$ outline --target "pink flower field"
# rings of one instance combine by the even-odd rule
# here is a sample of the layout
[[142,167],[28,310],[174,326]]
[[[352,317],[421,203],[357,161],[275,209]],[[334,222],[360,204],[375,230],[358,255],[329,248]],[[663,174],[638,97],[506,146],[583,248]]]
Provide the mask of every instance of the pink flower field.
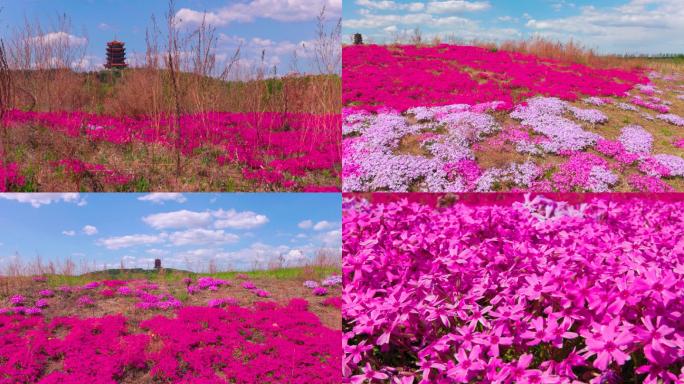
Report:
[[[208,113],[183,116],[180,121],[182,139],[176,140],[175,119],[168,117],[154,118],[147,116],[114,117],[75,112],[25,112],[14,110],[8,112],[4,119],[11,136],[20,138],[28,135],[35,148],[17,149],[10,159],[0,159],[0,191],[61,190],[132,191],[164,189],[219,190],[304,191],[338,191],[340,182],[340,116],[273,113]],[[174,174],[176,147],[180,150],[185,185],[169,187]]]
[[569,203],[542,196],[514,196],[510,199],[487,199],[479,205],[471,197],[468,204],[454,203],[454,196],[444,195],[437,206],[404,196],[375,203],[358,197],[347,198],[343,205],[343,374],[345,383],[669,383],[684,382],[684,325],[682,321],[684,282],[683,202],[671,194],[664,198],[621,195],[588,197]]
[[684,71],[668,73],[642,69],[606,69],[542,58],[533,55],[475,47],[440,44],[433,46],[391,45],[347,46],[343,48],[343,190],[349,192],[393,191],[458,192],[514,191],[577,192],[635,191],[664,192],[684,189],[684,161],[681,143],[684,124]]
[[341,337],[339,327],[340,275],[332,276],[317,283],[326,292],[312,292],[298,281],[285,281],[237,275],[237,281],[210,277],[185,278],[181,281],[115,280],[98,280],[79,285],[53,286],[56,277],[35,279],[4,298],[0,296],[0,329],[0,383],[322,383],[340,383]]

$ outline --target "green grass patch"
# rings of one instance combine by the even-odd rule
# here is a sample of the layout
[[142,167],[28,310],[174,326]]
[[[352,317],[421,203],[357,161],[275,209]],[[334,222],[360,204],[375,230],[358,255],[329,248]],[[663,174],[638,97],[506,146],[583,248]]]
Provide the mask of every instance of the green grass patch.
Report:
[[196,273],[188,271],[173,269],[163,269],[162,271],[138,269],[112,269],[73,276],[61,275],[46,275],[50,287],[83,285],[89,282],[105,280],[147,280],[162,283],[175,283],[186,277],[196,278],[206,276],[224,279],[235,279],[239,273],[255,279],[260,278],[286,280],[297,279],[305,277],[318,279],[322,279],[333,274],[340,274],[340,269],[336,267],[294,267],[268,270],[220,272],[212,273]]

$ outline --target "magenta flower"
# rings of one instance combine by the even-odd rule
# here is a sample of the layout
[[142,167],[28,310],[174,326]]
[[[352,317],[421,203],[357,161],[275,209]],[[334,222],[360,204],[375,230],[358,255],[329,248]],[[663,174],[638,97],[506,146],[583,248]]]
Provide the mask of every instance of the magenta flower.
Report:
[[451,360],[448,367],[447,374],[448,377],[459,383],[468,383],[473,373],[483,370],[485,365],[480,358],[480,346],[474,346],[467,355],[463,349],[459,349],[455,357],[458,363],[454,365]]
[[82,296],[77,300],[77,304],[80,306],[88,307],[89,306],[93,306],[96,304],[95,303],[92,298],[91,298],[88,296]]
[[35,303],[35,307],[39,308],[43,308],[48,307],[49,303],[46,299],[37,299]]
[[363,374],[351,376],[351,384],[360,384],[369,382],[373,382],[375,380],[383,380],[388,378],[389,376],[381,372],[374,370],[368,362],[362,370]]
[[549,341],[552,335],[548,332],[547,328],[544,323],[544,317],[537,317],[531,321],[531,328],[522,334],[521,337],[525,339],[530,339],[527,343],[528,345],[533,346],[539,344],[543,342]]
[[503,324],[496,327],[490,332],[483,333],[475,337],[474,341],[480,344],[488,350],[487,354],[491,357],[499,357],[500,348],[499,350],[500,345],[507,346],[512,345],[513,341],[513,338],[508,336],[503,336],[504,328]]
[[672,355],[672,348],[678,348],[678,343],[671,337],[675,329],[663,324],[661,316],[657,316],[654,324],[651,316],[647,315],[640,320],[646,329],[640,331],[640,335],[643,341],[647,344],[644,349],[645,356],[651,363],[662,365],[666,365],[672,362],[672,358],[664,358],[665,356]]
[[588,358],[595,355],[596,359],[593,363],[594,367],[600,370],[605,370],[608,365],[613,361],[620,365],[624,364],[630,357],[626,352],[628,345],[634,340],[630,332],[619,326],[620,318],[615,318],[607,325],[598,324],[594,326],[594,333],[586,332],[584,334],[586,346],[584,357]]
[[24,304],[25,300],[24,296],[20,295],[15,295],[10,298],[10,303],[14,306],[21,306]]
[[312,293],[317,296],[324,296],[328,294],[328,290],[326,288],[322,287],[317,287],[313,289]]

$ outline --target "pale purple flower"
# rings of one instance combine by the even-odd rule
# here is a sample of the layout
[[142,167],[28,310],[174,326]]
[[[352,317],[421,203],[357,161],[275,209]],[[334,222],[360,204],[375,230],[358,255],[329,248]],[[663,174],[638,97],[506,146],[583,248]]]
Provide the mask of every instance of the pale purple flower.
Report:
[[321,283],[322,286],[326,286],[327,287],[331,286],[340,285],[342,284],[342,276],[340,275],[331,275],[323,280]]
[[622,109],[622,110],[638,112],[638,108],[630,104],[624,103],[625,102],[621,102],[617,104],[618,108]]
[[638,154],[648,154],[651,152],[653,141],[653,136],[647,131],[640,126],[636,125],[630,125],[622,128],[619,139],[626,151]]
[[670,175],[675,176],[684,176],[684,159],[678,156],[666,154],[658,154],[653,156],[654,159],[669,170]]
[[678,115],[674,114],[661,114],[656,116],[656,118],[677,126],[684,127],[684,118]]
[[571,111],[575,118],[579,119],[579,120],[593,124],[600,124],[608,122],[608,117],[602,112],[598,110],[594,109],[583,109],[572,106],[570,106],[567,108]]

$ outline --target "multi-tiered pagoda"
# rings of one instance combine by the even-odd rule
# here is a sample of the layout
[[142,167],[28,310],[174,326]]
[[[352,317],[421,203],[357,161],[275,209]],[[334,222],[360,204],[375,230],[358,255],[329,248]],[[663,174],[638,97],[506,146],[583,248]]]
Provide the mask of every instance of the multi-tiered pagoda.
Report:
[[114,40],[107,43],[106,56],[107,54],[107,61],[104,67],[110,69],[113,68],[122,69],[127,67],[125,56],[125,50],[124,43],[119,41]]

